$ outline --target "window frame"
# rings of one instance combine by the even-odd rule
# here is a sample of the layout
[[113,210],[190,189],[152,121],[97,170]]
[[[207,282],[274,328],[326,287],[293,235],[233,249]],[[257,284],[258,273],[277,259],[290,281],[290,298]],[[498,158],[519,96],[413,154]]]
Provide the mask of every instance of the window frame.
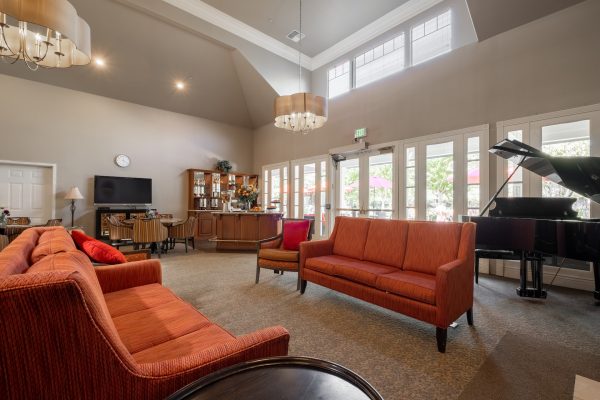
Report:
[[[421,20],[422,21],[411,26],[409,30],[410,36],[409,40],[410,66],[414,66],[422,64],[432,60],[440,56],[448,53],[453,51],[453,41],[454,37],[453,32],[453,15],[452,10],[453,9],[449,8],[444,11],[436,15],[436,16]],[[415,63],[414,58],[414,44],[415,40],[421,39],[429,35],[425,33],[425,25],[429,22],[435,19],[437,24],[439,17],[449,12],[449,23],[441,28],[439,28],[439,24],[435,31],[430,33],[431,34],[440,30],[448,26],[450,27],[450,41],[448,50],[431,57],[425,59]],[[423,24],[423,31],[424,35],[422,37],[415,39],[413,38],[414,32],[413,34],[414,29]]]
[[[348,93],[352,90],[354,85],[353,82],[353,64],[352,59],[345,59],[345,60],[337,62],[332,66],[327,69],[326,75],[327,81],[327,99],[331,99],[336,98]],[[332,80],[329,77],[332,70],[336,70],[339,67],[344,65],[348,63],[348,88],[346,91],[339,93],[332,97],[330,94],[330,84]],[[332,79],[336,79],[344,75],[344,74],[335,77]]]

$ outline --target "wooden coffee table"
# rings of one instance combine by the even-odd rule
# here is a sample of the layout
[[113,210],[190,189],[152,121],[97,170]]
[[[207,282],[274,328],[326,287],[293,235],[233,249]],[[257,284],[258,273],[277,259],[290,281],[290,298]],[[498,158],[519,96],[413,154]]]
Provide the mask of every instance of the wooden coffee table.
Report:
[[274,399],[299,400],[320,399],[337,400],[384,400],[371,385],[358,375],[344,367],[327,361],[304,357],[287,357],[268,358],[242,363],[216,372],[206,376],[186,386],[170,396],[167,400],[193,400],[216,399],[224,400],[243,399],[269,400]]

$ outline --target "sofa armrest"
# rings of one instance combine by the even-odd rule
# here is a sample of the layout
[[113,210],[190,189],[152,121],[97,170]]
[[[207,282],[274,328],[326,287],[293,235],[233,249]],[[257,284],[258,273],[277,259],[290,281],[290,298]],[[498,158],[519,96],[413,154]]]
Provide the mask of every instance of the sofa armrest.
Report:
[[467,262],[468,259],[459,259],[446,264],[438,268],[436,276],[436,305],[438,309],[437,316],[437,326],[441,328],[446,328],[473,305],[473,288],[472,268],[474,267]]
[[300,258],[299,273],[301,274],[307,259],[312,258],[329,255],[333,254],[333,248],[334,242],[330,239],[326,240],[316,241],[309,241],[300,243]]
[[142,374],[152,377],[166,378],[171,376],[183,374],[192,374],[196,376],[203,376],[232,365],[251,360],[276,356],[284,356],[288,354],[289,334],[287,330],[279,325],[238,337],[221,344],[209,347],[199,353],[176,359],[139,365]]
[[130,262],[116,265],[102,266],[96,267],[95,269],[98,280],[102,289],[103,293],[108,293],[139,286],[157,283],[162,284],[162,274],[160,262],[157,260],[146,260],[142,261]]

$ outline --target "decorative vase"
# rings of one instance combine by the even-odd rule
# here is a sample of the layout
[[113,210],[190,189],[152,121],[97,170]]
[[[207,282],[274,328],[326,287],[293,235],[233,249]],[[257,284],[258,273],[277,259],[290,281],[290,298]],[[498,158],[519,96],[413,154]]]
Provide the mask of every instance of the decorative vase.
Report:
[[248,200],[246,203],[246,210],[249,211],[251,210],[252,206],[252,201]]

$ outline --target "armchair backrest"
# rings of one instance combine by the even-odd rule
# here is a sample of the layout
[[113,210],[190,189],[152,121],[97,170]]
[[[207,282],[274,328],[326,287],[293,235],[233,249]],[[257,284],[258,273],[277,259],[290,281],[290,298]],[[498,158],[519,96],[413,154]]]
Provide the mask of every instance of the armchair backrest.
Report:
[[46,226],[60,226],[62,223],[62,219],[49,219],[45,225]]
[[155,243],[162,242],[168,238],[168,229],[162,225],[160,219],[136,219],[133,228],[133,239],[135,243]]
[[112,215],[106,218],[106,222],[108,227],[109,235],[109,240],[117,240],[132,239],[133,235],[133,230],[131,226],[124,225],[116,216]]

